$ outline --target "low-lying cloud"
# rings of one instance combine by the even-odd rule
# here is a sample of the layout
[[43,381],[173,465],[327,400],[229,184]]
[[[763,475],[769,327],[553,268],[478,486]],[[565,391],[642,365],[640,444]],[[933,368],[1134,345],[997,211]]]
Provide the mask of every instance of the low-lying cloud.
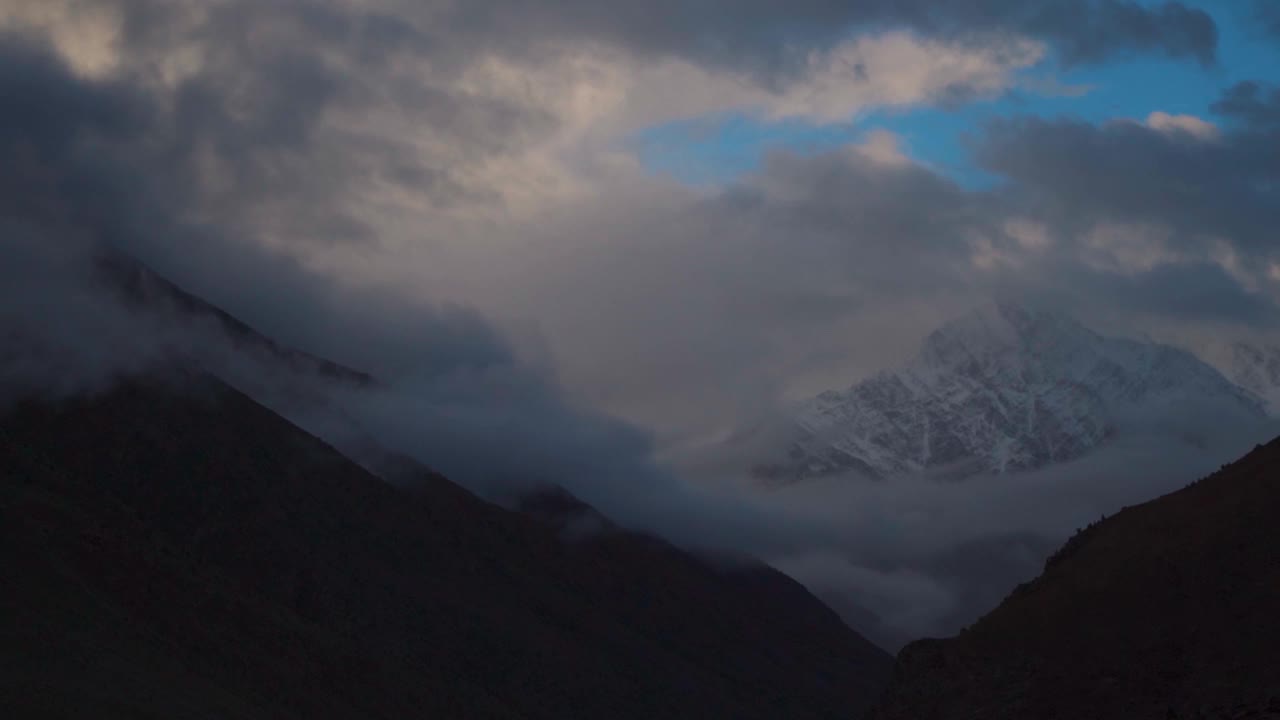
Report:
[[[845,560],[851,565],[869,568],[889,578],[915,578],[901,593],[862,594],[860,602],[881,615],[889,630],[904,635],[949,635],[991,608],[1017,583],[1029,580],[1039,573],[1045,557],[1076,529],[1128,505],[1134,505],[1179,488],[1272,437],[1279,429],[1274,422],[1264,422],[1217,408],[1179,408],[1178,419],[1132,418],[1109,445],[1080,459],[1033,472],[976,477],[961,483],[936,482],[921,478],[903,478],[889,482],[840,485],[838,477],[819,486],[781,490],[779,494],[794,493],[796,503],[810,511],[827,514],[830,524],[847,528]],[[803,555],[794,561],[776,560],[820,592],[858,597],[857,586],[843,588],[822,575],[806,575]],[[923,617],[911,595],[924,592],[936,609]]]

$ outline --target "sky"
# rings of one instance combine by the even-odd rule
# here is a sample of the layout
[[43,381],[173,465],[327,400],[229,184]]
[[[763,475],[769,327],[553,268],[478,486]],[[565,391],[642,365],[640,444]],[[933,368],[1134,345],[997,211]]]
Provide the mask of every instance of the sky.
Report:
[[1103,63],[1064,67],[1051,51],[1040,60],[1015,70],[1010,86],[964,103],[919,103],[869,108],[849,116],[817,121],[802,118],[774,119],[737,110],[681,119],[640,130],[634,137],[636,152],[647,169],[693,185],[721,185],[759,168],[762,157],[772,148],[788,148],[801,152],[820,152],[844,145],[877,130],[893,132],[900,138],[904,153],[967,187],[982,188],[999,180],[976,163],[966,138],[981,131],[983,123],[995,117],[1024,114],[1052,117],[1064,116],[1095,123],[1121,118],[1144,119],[1155,113],[1192,116],[1219,124],[1225,119],[1210,107],[1238,79],[1274,77],[1280,64],[1280,49],[1247,4],[1238,0],[1217,0],[1196,5],[1212,15],[1218,34],[1215,61],[1209,65],[1161,55],[1131,54]]
[[[1073,522],[1158,485],[1154,476],[1028,515],[1026,508],[1062,492],[1054,482],[994,486],[972,496],[1020,515],[984,514],[967,500],[938,533],[926,529],[956,498],[910,486],[831,502],[861,521],[838,522],[801,498],[779,510],[719,496],[663,466],[662,459],[805,397],[909,360],[931,328],[992,297],[1013,297],[1073,314],[1090,325],[1198,346],[1238,338],[1276,339],[1280,322],[1280,4],[1270,0],[657,0],[647,3],[587,0],[0,0],[0,237],[5,373],[31,383],[101,382],[173,350],[215,352],[171,317],[140,319],[102,304],[83,265],[101,247],[128,254],[282,342],[378,375],[387,391],[347,402],[380,439],[483,491],[531,474],[561,482],[611,513],[675,537],[699,527],[719,543],[782,559],[812,584],[854,588],[907,633],[947,630],[989,601],[975,575],[957,579],[938,569],[956,548],[1044,548],[1026,539],[1034,518],[1060,536]],[[1087,470],[1093,479],[1115,478],[1131,450],[1119,449]],[[1012,551],[1008,578],[1034,570],[1036,550]],[[256,374],[222,358],[227,372],[257,387]],[[302,418],[319,432],[336,432],[325,419]]]
[[[713,435],[751,415],[908,359],[927,330],[992,294],[1008,293],[1195,342],[1212,334],[1269,332],[1276,320],[1277,260],[1274,254],[1274,85],[1280,60],[1273,4],[1264,1],[1142,2],[808,0],[790,5],[664,2],[646,12],[621,3],[483,1],[418,3],[291,0],[251,10],[236,0],[161,2],[142,0],[5,0],[1,20],[13,36],[46,44],[85,82],[130,88],[169,135],[170,152],[206,219],[342,285],[372,288],[430,306],[459,306],[482,316],[529,362],[544,365],[578,401],[642,426],[670,444]],[[148,261],[259,325],[273,321],[253,296],[175,253]]]

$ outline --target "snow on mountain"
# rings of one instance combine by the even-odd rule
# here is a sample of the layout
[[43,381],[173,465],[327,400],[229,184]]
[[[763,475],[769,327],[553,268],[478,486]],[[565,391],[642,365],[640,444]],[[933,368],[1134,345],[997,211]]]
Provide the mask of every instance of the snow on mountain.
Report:
[[922,472],[954,477],[1032,469],[1078,457],[1112,438],[1123,419],[1193,407],[1198,403],[1217,403],[1261,418],[1262,401],[1187,351],[1158,343],[1102,336],[1065,315],[1028,309],[1009,303],[990,303],[941,327],[926,338],[916,359],[901,369],[882,372],[843,391],[829,391],[801,404],[790,418],[789,448],[754,468],[760,476],[782,481],[853,472],[876,478]]
[[1273,416],[1280,416],[1280,346],[1269,344],[1257,344],[1249,342],[1235,342],[1212,354],[1210,361],[1231,381],[1261,398],[1269,414]]

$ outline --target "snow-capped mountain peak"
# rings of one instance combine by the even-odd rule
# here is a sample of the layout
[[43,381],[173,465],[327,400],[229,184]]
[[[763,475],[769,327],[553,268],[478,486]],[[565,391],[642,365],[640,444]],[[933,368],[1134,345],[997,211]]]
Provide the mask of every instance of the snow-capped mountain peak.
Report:
[[794,438],[783,459],[773,458],[757,467],[762,474],[780,479],[795,479],[854,471],[874,478],[930,471],[956,476],[1030,469],[1077,457],[1102,444],[1116,432],[1122,418],[1202,401],[1226,404],[1248,414],[1262,415],[1260,401],[1190,353],[1167,345],[1100,335],[1066,315],[993,301],[949,322],[927,336],[917,357],[903,368],[882,372],[843,391],[828,391],[800,405],[793,416]]
[[910,369],[916,372],[986,372],[998,366],[1006,370],[1033,370],[1045,363],[1069,364],[1078,359],[1078,350],[1096,344],[1100,337],[1069,317],[1049,312],[1032,310],[1007,302],[994,302],[983,305],[935,330],[924,340],[921,351]]

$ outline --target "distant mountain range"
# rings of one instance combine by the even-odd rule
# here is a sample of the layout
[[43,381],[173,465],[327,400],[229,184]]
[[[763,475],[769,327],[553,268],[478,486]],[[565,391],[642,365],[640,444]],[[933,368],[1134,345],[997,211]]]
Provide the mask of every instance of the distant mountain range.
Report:
[[[1262,421],[1280,393],[1280,351],[1241,345],[1233,356],[1231,378],[1186,350],[1155,342],[1104,336],[1063,315],[995,301],[932,331],[914,360],[901,369],[882,372],[843,391],[828,391],[796,407],[784,421],[783,442],[752,467],[758,476],[782,482],[847,473],[875,479],[925,472],[948,478],[1028,470],[1082,457],[1129,427],[1175,414],[1213,412]],[[735,438],[738,443],[750,438],[750,431]]]

